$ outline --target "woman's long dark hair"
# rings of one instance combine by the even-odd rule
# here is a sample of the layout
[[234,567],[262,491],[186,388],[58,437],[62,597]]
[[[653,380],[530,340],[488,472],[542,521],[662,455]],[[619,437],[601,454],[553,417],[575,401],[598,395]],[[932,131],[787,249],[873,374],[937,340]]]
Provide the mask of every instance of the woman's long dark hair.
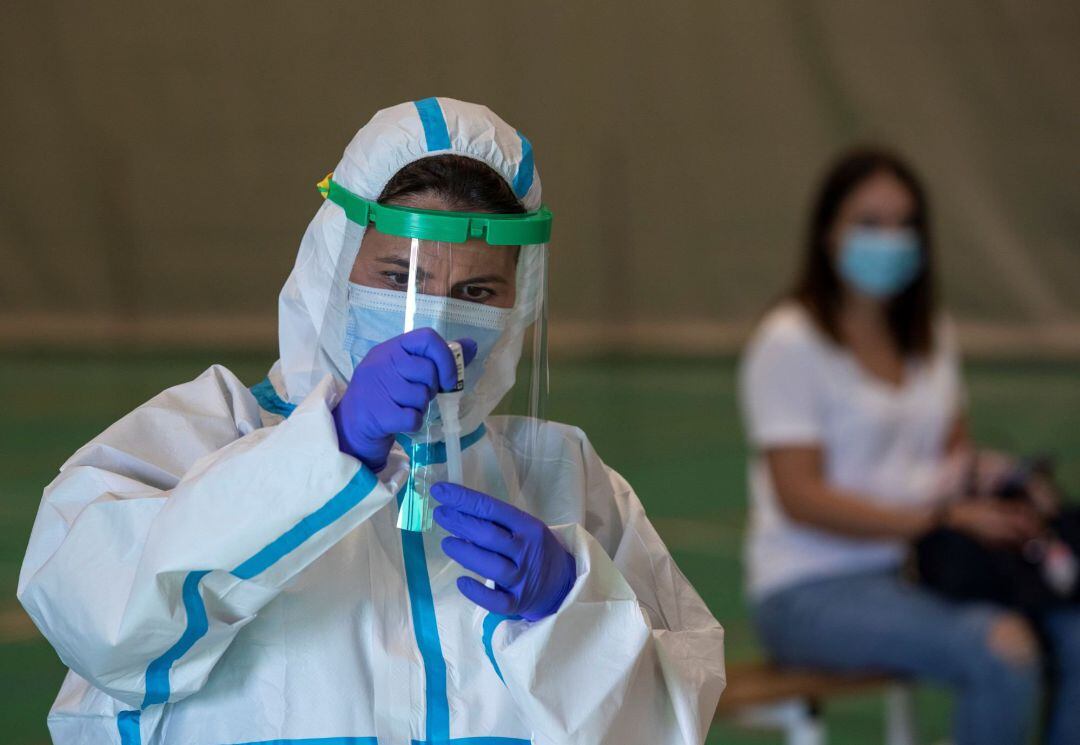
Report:
[[924,189],[911,168],[899,157],[890,151],[875,147],[861,147],[843,154],[828,172],[817,194],[807,230],[801,272],[790,295],[806,308],[821,329],[837,344],[842,344],[838,318],[842,287],[834,266],[828,239],[843,201],[870,177],[884,172],[896,177],[910,192],[915,205],[912,224],[921,244],[923,259],[920,272],[908,287],[888,302],[887,312],[889,328],[900,352],[905,355],[926,355],[932,348],[935,301],[933,254],[927,202]]

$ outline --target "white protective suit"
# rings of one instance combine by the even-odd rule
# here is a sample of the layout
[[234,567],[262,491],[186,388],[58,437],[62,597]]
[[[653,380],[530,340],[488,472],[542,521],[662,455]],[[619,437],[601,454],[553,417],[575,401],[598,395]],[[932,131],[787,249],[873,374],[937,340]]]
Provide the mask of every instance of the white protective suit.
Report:
[[[44,493],[19,580],[19,599],[70,670],[47,721],[55,743],[146,745],[417,745],[523,745],[527,743],[702,743],[724,683],[723,631],[675,565],[628,484],[600,460],[581,431],[558,423],[540,424],[545,462],[523,464],[520,418],[492,416],[463,440],[465,468],[486,475],[474,487],[505,499],[545,521],[577,560],[577,580],[557,613],[534,623],[489,614],[460,595],[454,580],[466,572],[439,548],[445,530],[409,534],[395,528],[395,499],[410,465],[398,445],[379,475],[339,450],[331,412],[350,375],[342,348],[348,258],[340,255],[347,226],[341,207],[326,201],[310,225],[280,300],[280,358],[266,381],[250,389],[219,365],[143,404],[75,453]],[[486,108],[443,98],[384,109],[354,137],[333,177],[355,193],[375,200],[392,174],[413,160],[442,151],[487,162],[513,186],[528,210],[540,205],[540,187],[527,141]],[[528,466],[541,476],[519,490],[506,475]],[[428,443],[419,457],[432,464],[446,459],[442,443]]]

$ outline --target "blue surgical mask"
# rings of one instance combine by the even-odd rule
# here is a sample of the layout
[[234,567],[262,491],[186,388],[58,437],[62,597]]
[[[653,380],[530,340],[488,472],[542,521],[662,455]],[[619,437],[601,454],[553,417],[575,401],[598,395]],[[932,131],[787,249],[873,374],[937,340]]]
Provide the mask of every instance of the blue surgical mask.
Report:
[[884,229],[858,226],[848,229],[843,235],[836,267],[844,280],[862,293],[879,298],[893,297],[906,289],[917,276],[922,266],[922,253],[918,236],[913,229]]
[[[511,310],[446,297],[417,294],[413,328],[431,327],[448,341],[466,337],[476,341],[478,349],[475,359],[465,368],[465,391],[467,397],[483,371],[484,363],[501,336],[511,314]],[[375,288],[349,283],[349,312],[344,343],[355,367],[373,347],[405,332],[406,292]]]

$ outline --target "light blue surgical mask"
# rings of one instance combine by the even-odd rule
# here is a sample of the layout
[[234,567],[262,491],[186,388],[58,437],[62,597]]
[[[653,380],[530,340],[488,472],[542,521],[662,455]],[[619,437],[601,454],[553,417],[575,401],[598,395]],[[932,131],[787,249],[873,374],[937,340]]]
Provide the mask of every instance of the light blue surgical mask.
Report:
[[918,274],[922,266],[922,253],[918,236],[913,229],[887,229],[858,226],[849,229],[843,234],[837,265],[838,270],[843,279],[856,289],[868,295],[879,298],[888,298],[898,294],[908,287]]
[[[500,338],[511,314],[511,310],[447,297],[417,294],[413,328],[431,327],[448,341],[465,337],[474,340],[478,347],[476,357],[465,369],[465,396],[470,395],[483,371],[485,361]],[[405,332],[406,292],[375,288],[349,283],[349,311],[344,342],[354,368],[374,346]]]

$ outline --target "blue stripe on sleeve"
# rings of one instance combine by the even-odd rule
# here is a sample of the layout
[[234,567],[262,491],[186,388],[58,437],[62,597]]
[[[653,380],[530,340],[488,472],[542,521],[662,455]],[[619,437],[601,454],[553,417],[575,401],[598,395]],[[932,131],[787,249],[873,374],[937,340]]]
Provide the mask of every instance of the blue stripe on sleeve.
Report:
[[[230,572],[242,580],[250,579],[263,572],[318,532],[343,516],[372,491],[378,480],[366,467],[361,467],[346,486],[318,509],[301,519],[297,524]],[[179,640],[162,655],[151,662],[147,669],[145,686],[146,691],[142,707],[167,702],[171,693],[169,675],[172,665],[196,643],[208,631],[208,621],[204,604],[198,590],[199,582],[209,571],[192,571],[186,576],[182,591],[182,597],[187,619],[186,626]]]
[[261,408],[268,412],[282,416],[287,418],[296,407],[296,405],[285,401],[278,395],[269,378],[265,379],[249,389],[256,399]]
[[414,740],[412,745],[530,745],[533,741],[519,739],[519,737],[498,737],[483,736],[479,737],[456,737],[452,740]]
[[483,622],[483,627],[482,640],[485,652],[494,670],[500,679],[506,684],[495,657],[492,645],[494,633],[499,623],[511,617],[495,613],[488,613]]
[[237,745],[379,745],[379,737],[301,737],[301,740],[261,740],[249,743],[237,743]]
[[241,579],[249,579],[261,573],[316,534],[343,516],[375,488],[378,479],[365,467],[360,467],[346,486],[320,508],[301,519],[298,523],[244,562],[232,570],[232,574]]
[[173,663],[187,652],[208,630],[208,621],[204,604],[199,593],[199,583],[208,571],[191,571],[185,578],[182,590],[182,599],[187,619],[186,626],[179,640],[163,654],[151,662],[147,669],[145,680],[145,693],[142,708],[167,701],[170,691],[169,672]]

